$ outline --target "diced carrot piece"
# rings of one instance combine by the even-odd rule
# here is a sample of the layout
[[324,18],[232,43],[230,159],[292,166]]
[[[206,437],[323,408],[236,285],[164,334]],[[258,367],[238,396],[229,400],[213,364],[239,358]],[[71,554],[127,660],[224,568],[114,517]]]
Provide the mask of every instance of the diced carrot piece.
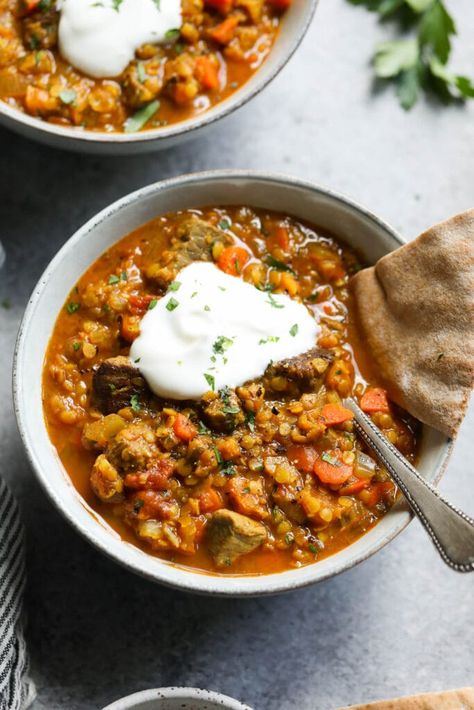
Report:
[[135,315],[130,315],[126,314],[122,316],[121,335],[126,341],[131,343],[139,336],[140,332],[140,317]]
[[369,388],[360,399],[360,406],[363,411],[367,413],[380,412],[388,413],[390,409],[386,390],[379,388]]
[[288,251],[289,247],[289,233],[287,228],[279,225],[275,231],[275,238],[278,244],[283,251]]
[[353,469],[352,465],[345,464],[341,458],[341,453],[336,450],[329,452],[324,452],[315,462],[314,467],[314,471],[322,483],[330,485],[341,485],[347,481],[353,474]]
[[354,495],[370,485],[370,481],[367,479],[360,479],[352,483],[349,483],[339,489],[338,494],[344,496],[349,496]]
[[242,270],[250,257],[248,253],[244,248],[237,246],[229,246],[222,251],[217,260],[218,267],[223,271],[228,274],[236,276],[241,274]]
[[190,422],[189,418],[182,414],[178,413],[174,421],[173,425],[173,429],[176,436],[182,441],[187,442],[192,440],[197,434],[197,430],[195,426]]
[[198,494],[198,498],[200,505],[200,509],[202,513],[212,512],[219,509],[223,507],[223,501],[220,493],[213,488],[210,487],[203,490]]
[[315,462],[318,457],[318,453],[316,449],[310,446],[304,446],[292,445],[287,448],[286,454],[289,460],[298,470],[308,473],[313,471]]
[[229,14],[233,6],[233,0],[205,0],[205,6],[210,7],[216,10],[222,14],[225,15]]
[[353,419],[354,415],[350,410],[338,404],[328,404],[323,407],[321,411],[321,415],[324,419],[327,426],[331,426],[344,423],[349,420]]
[[45,89],[39,88],[29,84],[26,90],[25,103],[27,109],[30,114],[38,114],[51,112],[57,109],[59,105],[58,99],[54,97]]
[[280,11],[284,11],[288,9],[291,5],[292,4],[292,0],[267,0],[269,5],[275,9]]
[[215,90],[219,88],[219,65],[211,60],[208,56],[201,56],[196,59],[195,72],[196,77],[204,89],[209,90]]
[[235,30],[240,21],[239,17],[235,16],[231,16],[209,31],[209,37],[216,42],[223,45],[229,44],[234,36]]

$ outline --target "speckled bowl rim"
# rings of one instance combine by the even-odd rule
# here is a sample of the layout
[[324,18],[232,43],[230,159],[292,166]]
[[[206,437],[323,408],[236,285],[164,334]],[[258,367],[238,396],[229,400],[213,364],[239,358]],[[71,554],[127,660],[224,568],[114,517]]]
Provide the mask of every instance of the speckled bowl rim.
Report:
[[142,703],[155,700],[164,699],[176,699],[186,701],[196,701],[211,702],[219,705],[225,710],[253,710],[250,706],[246,705],[235,699],[217,692],[198,688],[180,687],[170,687],[168,688],[160,688],[141,691],[119,699],[106,706],[101,710],[132,710]]
[[[265,63],[260,66],[244,85],[225,99],[196,117],[184,120],[170,126],[129,134],[88,131],[51,124],[29,115],[0,100],[0,120],[3,115],[12,126],[15,122],[31,132],[28,136],[33,137],[33,132],[60,138],[62,147],[65,147],[64,139],[71,139],[82,144],[86,151],[88,145],[126,145],[145,146],[149,144],[164,142],[178,138],[191,138],[194,133],[233,113],[247,103],[265,88],[281,71],[292,57],[304,38],[314,16],[319,0],[300,0],[309,7],[302,13],[301,24],[287,50],[265,78],[261,70]],[[280,31],[284,31],[284,21]],[[270,54],[275,50],[273,46]]]
[[[396,504],[383,520],[398,515],[397,523],[372,543],[369,549],[360,551],[347,561],[339,559],[344,550],[350,550],[357,542],[315,564],[305,566],[298,570],[251,576],[214,575],[173,564],[160,560],[159,569],[149,570],[149,562],[127,559],[127,542],[120,540],[123,554],[111,550],[97,538],[91,525],[82,524],[66,509],[62,507],[60,497],[43,468],[41,458],[35,451],[34,435],[25,424],[26,413],[23,409],[21,370],[27,354],[25,348],[29,325],[34,316],[37,305],[51,277],[76,244],[90,232],[126,207],[140,202],[150,196],[179,187],[191,188],[194,184],[215,183],[225,179],[270,183],[286,189],[301,188],[328,198],[358,213],[386,232],[401,246],[407,242],[390,226],[374,214],[351,199],[332,190],[310,182],[281,174],[242,170],[217,170],[190,174],[161,181],[134,191],[108,206],[87,222],[66,242],[53,258],[38,281],[25,311],[20,327],[15,348],[13,370],[13,392],[15,413],[20,434],[30,463],[42,487],[57,508],[74,528],[98,549],[126,568],[146,578],[173,588],[194,593],[221,596],[261,596],[290,591],[323,581],[352,568],[375,554],[405,529],[414,516],[403,499]],[[442,450],[430,481],[436,485],[443,475],[453,448],[453,441],[443,437]],[[147,560],[156,558],[140,550]],[[322,570],[320,566],[327,561],[330,568]],[[90,509],[91,521],[98,517]],[[285,575],[291,576],[292,580],[284,579]],[[370,530],[361,539],[371,534]],[[380,524],[371,529],[376,531]],[[135,551],[140,549],[132,546]]]

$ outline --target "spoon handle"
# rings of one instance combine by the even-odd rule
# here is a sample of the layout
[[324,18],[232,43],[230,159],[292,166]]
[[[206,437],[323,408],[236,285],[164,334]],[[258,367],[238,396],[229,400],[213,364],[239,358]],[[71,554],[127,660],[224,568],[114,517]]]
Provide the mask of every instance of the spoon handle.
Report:
[[474,572],[474,521],[464,513],[455,508],[441,496],[439,492],[424,479],[417,471],[382,434],[369,418],[352,399],[348,398],[344,405],[354,413],[357,431],[389,473],[406,498],[411,508],[426,529],[445,563],[458,572]]

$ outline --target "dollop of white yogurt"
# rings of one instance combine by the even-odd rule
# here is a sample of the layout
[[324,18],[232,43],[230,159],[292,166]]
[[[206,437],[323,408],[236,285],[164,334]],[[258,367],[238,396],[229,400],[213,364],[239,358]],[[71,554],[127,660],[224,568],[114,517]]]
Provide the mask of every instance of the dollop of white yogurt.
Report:
[[320,328],[306,307],[285,295],[266,293],[237,277],[227,275],[211,263],[197,262],[182,269],[167,293],[142,319],[140,334],[131,347],[130,358],[140,370],[155,395],[179,400],[197,399],[211,389],[217,390],[226,385],[234,387],[254,378],[261,376],[270,362],[297,355],[313,347]]
[[58,0],[57,6],[60,12],[59,31],[59,46],[62,56],[75,67],[87,75],[98,78],[113,77],[120,75],[134,58],[136,50],[145,43],[159,43],[167,41],[167,32],[180,28],[182,20],[180,0],[90,0]]

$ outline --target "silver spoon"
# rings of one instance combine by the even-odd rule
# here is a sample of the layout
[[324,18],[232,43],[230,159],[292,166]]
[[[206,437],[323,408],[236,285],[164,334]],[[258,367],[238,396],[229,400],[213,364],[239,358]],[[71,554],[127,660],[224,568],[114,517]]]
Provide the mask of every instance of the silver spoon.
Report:
[[347,398],[343,404],[354,413],[356,430],[384,466],[404,495],[413,511],[418,517],[428,533],[445,563],[458,572],[474,572],[474,521],[464,513],[458,510],[442,497],[438,491],[419,474],[416,470],[384,436],[371,420],[359,407],[353,399]]

